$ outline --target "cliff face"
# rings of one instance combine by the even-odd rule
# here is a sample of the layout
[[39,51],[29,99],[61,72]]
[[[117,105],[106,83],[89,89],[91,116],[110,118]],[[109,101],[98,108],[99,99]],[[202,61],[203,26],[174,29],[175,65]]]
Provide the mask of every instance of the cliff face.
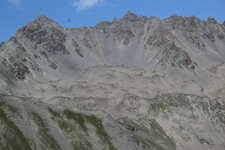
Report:
[[94,27],[69,29],[62,27],[47,17],[41,16],[18,31],[9,41],[0,44],[0,86],[1,90],[0,113],[0,149],[63,149],[67,150],[72,149],[135,149],[178,149],[182,150],[197,149],[219,149],[225,149],[224,141],[225,137],[225,94],[224,90],[225,80],[225,28],[224,24],[220,24],[213,18],[203,21],[193,16],[189,17],[172,16],[164,20],[154,17],[148,18],[128,12],[122,19],[118,20],[101,22]]

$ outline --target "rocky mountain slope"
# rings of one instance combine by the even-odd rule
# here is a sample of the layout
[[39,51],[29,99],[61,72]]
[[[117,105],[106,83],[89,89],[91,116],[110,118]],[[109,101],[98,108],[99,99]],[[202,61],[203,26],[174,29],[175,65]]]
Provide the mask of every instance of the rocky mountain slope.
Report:
[[0,149],[13,150],[40,149],[65,150],[90,150],[94,149],[125,150],[140,150],[144,149],[169,150],[207,150],[225,150],[225,143],[225,36],[225,25],[219,23],[213,18],[203,21],[193,16],[189,17],[172,16],[163,20],[156,17],[142,17],[129,12],[121,19],[112,21],[101,22],[94,27],[69,29],[62,27],[47,17],[41,16],[21,29],[8,41],[0,44],[0,87],[1,91],[0,108]]

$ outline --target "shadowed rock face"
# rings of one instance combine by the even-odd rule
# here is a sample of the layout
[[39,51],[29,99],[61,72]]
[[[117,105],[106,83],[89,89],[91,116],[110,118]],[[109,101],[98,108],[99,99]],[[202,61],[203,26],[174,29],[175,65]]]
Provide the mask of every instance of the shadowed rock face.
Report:
[[58,54],[69,54],[64,45],[64,43],[66,40],[66,35],[59,29],[57,28],[61,28],[58,26],[54,27],[54,26],[50,24],[55,24],[48,19],[49,18],[44,17],[40,17],[35,20],[35,21],[21,29],[21,34],[32,42],[34,43],[34,47],[35,51],[38,47],[43,47],[44,50],[53,55]]
[[206,150],[224,150],[225,128],[225,51],[225,27],[212,18],[203,21],[193,16],[189,17],[173,16],[163,20],[153,17],[149,18],[129,12],[121,19],[116,19],[99,23],[95,27],[85,28],[64,28],[45,16],[41,16],[19,30],[9,41],[0,44],[0,150],[40,150],[44,149],[55,150],[147,150],[151,149],[160,150],[187,150],[191,149]]
[[161,56],[163,56],[161,60],[159,62],[163,67],[167,67],[165,66],[169,65],[173,67],[176,67],[183,68],[183,67],[187,69],[193,69],[194,71],[195,67],[188,53],[184,51],[180,48],[175,45],[175,43],[172,43],[171,46],[170,46],[163,51],[163,55]]

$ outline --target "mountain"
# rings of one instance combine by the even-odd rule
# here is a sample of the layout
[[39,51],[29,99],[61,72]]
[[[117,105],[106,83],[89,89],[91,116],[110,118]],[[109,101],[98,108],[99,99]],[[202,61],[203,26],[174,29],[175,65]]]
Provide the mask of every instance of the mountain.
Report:
[[140,16],[128,11],[122,19],[102,22],[93,27],[77,28],[64,28],[45,16],[41,16],[17,31],[16,35],[0,45],[0,87],[1,91],[0,108],[0,149],[5,150],[49,149],[56,150],[90,150],[94,149],[125,150],[141,150],[145,149],[168,150],[187,150],[191,149],[206,150],[225,150],[225,43],[225,25],[219,23],[214,19],[209,17],[206,21],[201,20],[196,17],[183,17],[174,15],[166,19],[162,20],[156,17],[149,17]]

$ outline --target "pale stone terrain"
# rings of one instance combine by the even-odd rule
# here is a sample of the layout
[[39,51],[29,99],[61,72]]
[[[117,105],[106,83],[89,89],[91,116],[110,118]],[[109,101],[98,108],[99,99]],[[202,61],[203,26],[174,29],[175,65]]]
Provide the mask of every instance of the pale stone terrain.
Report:
[[219,23],[212,18],[203,21],[195,17],[183,17],[175,16],[162,20],[155,17],[147,18],[128,12],[122,19],[99,23],[95,27],[70,29],[64,28],[46,17],[41,16],[18,31],[15,36],[6,42],[0,44],[0,86],[1,90],[0,109],[0,150],[28,150],[32,149],[73,150],[103,150],[107,149],[112,150],[152,150],[225,150],[225,35],[225,25]]

